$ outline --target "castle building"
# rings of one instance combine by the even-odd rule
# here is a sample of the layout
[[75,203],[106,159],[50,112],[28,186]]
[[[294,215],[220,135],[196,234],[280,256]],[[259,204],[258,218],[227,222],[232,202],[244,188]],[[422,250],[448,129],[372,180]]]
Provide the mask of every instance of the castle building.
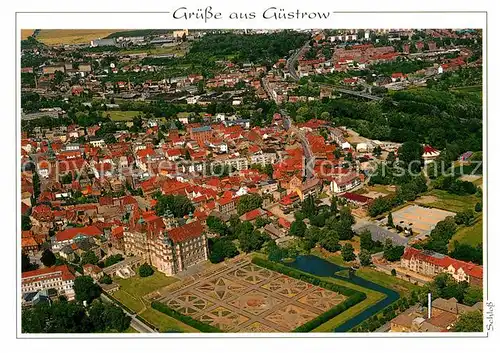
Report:
[[208,244],[203,225],[198,220],[175,228],[167,229],[162,218],[155,215],[150,216],[131,221],[131,226],[124,233],[124,246],[126,255],[140,256],[147,263],[155,267],[159,271],[169,276],[174,275],[196,264],[208,259]]

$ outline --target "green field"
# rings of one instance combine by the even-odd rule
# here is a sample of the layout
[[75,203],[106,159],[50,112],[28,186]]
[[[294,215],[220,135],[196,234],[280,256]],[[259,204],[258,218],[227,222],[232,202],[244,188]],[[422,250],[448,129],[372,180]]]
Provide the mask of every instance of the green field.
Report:
[[482,93],[482,85],[474,85],[470,86],[456,87],[452,88],[452,91],[466,92],[469,93]]
[[128,328],[124,331],[122,332],[125,333],[139,333],[138,331],[133,328],[134,327],[129,326],[129,328]]
[[315,276],[322,280],[346,287],[347,287],[366,293],[367,297],[366,299],[350,308],[314,329],[312,332],[330,332],[337,327],[381,300],[385,298],[385,295],[382,293],[358,286],[349,282],[336,279],[332,277],[325,277]]
[[431,202],[419,202],[418,199],[415,203],[450,211],[455,212],[459,212],[463,211],[467,209],[474,209],[476,203],[481,201],[481,198],[474,195],[455,195],[443,190],[434,189],[422,195],[424,196],[430,196],[436,198]]
[[110,119],[114,121],[129,121],[133,120],[134,117],[139,115],[142,113],[139,111],[105,111],[107,112],[103,112],[104,116],[109,115]]
[[420,287],[407,281],[402,280],[398,278],[376,270],[372,268],[367,267],[363,267],[356,271],[356,276],[357,276],[397,291],[401,295],[406,295],[410,292],[419,288]]
[[475,246],[482,243],[483,239],[483,221],[482,216],[471,226],[465,228],[465,226],[459,229],[453,236],[450,242],[450,247],[454,246],[453,245],[454,241],[458,241],[459,243],[466,244],[473,246]]
[[140,48],[120,51],[120,54],[126,55],[127,54],[131,54],[146,53],[150,55],[175,54],[177,56],[184,56],[188,49],[187,43],[181,43],[177,45],[170,47],[159,47],[152,49],[144,49]]
[[120,289],[113,294],[113,297],[119,301],[128,308],[138,314],[147,321],[155,326],[162,332],[173,330],[183,332],[198,332],[195,329],[183,323],[178,321],[173,318],[151,308],[150,303],[142,298],[143,296],[177,281],[175,277],[168,277],[157,271],[151,277],[142,278],[137,275],[128,279],[114,278],[114,281],[120,285]]

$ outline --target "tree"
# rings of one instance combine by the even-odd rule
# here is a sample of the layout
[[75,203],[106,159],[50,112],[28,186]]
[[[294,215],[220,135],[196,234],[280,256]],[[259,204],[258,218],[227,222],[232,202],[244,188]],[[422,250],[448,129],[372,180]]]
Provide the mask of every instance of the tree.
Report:
[[387,156],[386,161],[389,166],[392,166],[396,159],[395,153],[392,151],[390,152],[389,152]]
[[209,258],[212,263],[217,263],[221,262],[225,259],[235,257],[239,253],[236,247],[232,241],[226,238],[218,238],[213,241],[210,251],[210,255]]
[[482,265],[483,261],[483,248],[482,243],[474,247],[468,244],[460,243],[457,241],[453,241],[453,250],[449,252],[449,256],[456,259],[468,262],[470,261],[479,265]]
[[326,230],[326,232],[323,232],[319,241],[320,245],[326,250],[330,252],[334,252],[339,251],[341,247],[339,243],[339,239],[338,234],[334,231],[330,230]]
[[93,325],[93,332],[122,332],[128,328],[130,324],[131,318],[124,313],[122,309],[115,305],[110,303],[104,303],[100,301],[95,301],[90,307],[88,311],[89,318]]
[[387,226],[392,227],[390,228],[394,228],[394,224],[393,217],[391,212],[389,212],[387,222]]
[[261,249],[264,243],[268,239],[259,231],[255,230],[249,233],[247,232],[243,232],[238,235],[239,246],[241,250],[247,253]]
[[331,204],[330,209],[333,215],[336,215],[338,212],[337,201],[337,197],[335,196],[333,196],[331,202]]
[[447,253],[448,249],[448,244],[450,240],[455,232],[457,227],[453,217],[449,216],[451,217],[447,217],[442,221],[438,222],[435,227],[431,232],[429,237],[427,241],[424,245],[424,249],[432,250],[439,253]]
[[347,262],[352,261],[356,258],[355,254],[354,253],[354,249],[351,243],[345,243],[341,250],[342,259]]
[[109,275],[105,274],[104,276],[99,279],[99,283],[107,284],[111,284],[112,283],[112,279]]
[[423,152],[423,147],[420,143],[413,141],[404,142],[398,150],[398,157],[400,161],[404,162],[406,166],[409,166],[411,171],[416,172],[420,171]]
[[45,250],[44,250],[41,257],[41,261],[45,267],[50,267],[55,265],[56,263],[56,258],[52,251],[48,249],[47,249]]
[[363,249],[370,251],[375,247],[375,243],[372,239],[372,236],[369,230],[366,229],[362,231],[359,236],[360,238],[360,248]]
[[92,251],[87,251],[82,255],[80,263],[82,266],[86,264],[91,264],[96,265],[99,261],[99,260],[96,254]]
[[462,314],[459,318],[454,327],[453,331],[458,332],[483,332],[483,313],[479,311],[474,311]]
[[290,235],[292,235],[300,237],[304,237],[307,227],[303,220],[297,220],[293,222],[292,223],[290,227]]
[[363,249],[362,249],[359,255],[360,263],[363,266],[369,266],[371,263],[371,256],[369,252],[367,250]]
[[22,262],[22,268],[21,266],[22,272],[24,272],[31,271],[37,269],[38,267],[37,265],[30,262],[30,259],[28,255],[23,253],[21,260],[22,258],[21,264]]
[[247,194],[240,197],[237,208],[239,216],[247,212],[261,207],[262,205],[262,198],[260,195],[256,194]]
[[457,225],[463,224],[467,226],[469,226],[474,218],[474,212],[470,209],[463,211],[456,214],[454,219]]
[[143,277],[148,277],[152,275],[153,275],[154,271],[152,267],[149,264],[145,263],[141,265],[138,270],[139,276],[145,278]]
[[80,303],[74,302],[70,302],[63,300],[59,300],[50,304],[43,302],[28,308],[23,308],[21,323],[23,333],[85,333],[93,332],[94,328],[91,322],[86,314],[85,309]]
[[469,286],[465,291],[464,300],[463,298],[463,303],[468,306],[472,306],[477,303],[483,301],[483,292],[481,287],[473,286]]
[[228,234],[229,230],[227,226],[221,219],[214,216],[209,216],[206,221],[207,227],[208,225],[209,230],[220,235],[220,236],[224,236]]
[[459,303],[463,303],[464,297],[469,285],[466,281],[457,282],[452,276],[446,273],[442,273],[436,276],[435,276],[433,281],[428,285],[428,290],[432,293],[434,298],[441,297],[445,299],[455,298]]
[[73,288],[75,293],[75,297],[77,301],[81,302],[85,301],[88,305],[95,299],[99,297],[101,291],[99,286],[95,284],[92,278],[88,276],[79,276],[75,278]]
[[155,211],[159,216],[163,216],[172,215],[178,218],[183,217],[193,212],[195,208],[191,201],[184,195],[156,195],[157,204],[155,206]]
[[21,223],[23,232],[24,231],[30,230],[32,226],[30,217],[26,215],[22,215],[21,218]]

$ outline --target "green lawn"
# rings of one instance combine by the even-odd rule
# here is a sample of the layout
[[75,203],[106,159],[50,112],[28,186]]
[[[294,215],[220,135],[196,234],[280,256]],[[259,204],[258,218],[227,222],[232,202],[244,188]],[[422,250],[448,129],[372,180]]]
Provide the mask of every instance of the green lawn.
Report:
[[[481,199],[474,195],[455,195],[443,190],[434,189],[424,194],[424,195],[429,196],[434,196],[437,200],[429,203],[427,202],[421,204],[428,206],[450,211],[455,212],[459,212],[463,211],[467,209],[474,209],[476,203],[481,201]],[[419,202],[415,202],[418,204]]]
[[142,318],[151,323],[157,327],[161,332],[173,331],[186,332],[200,332],[194,328],[183,323],[167,315],[160,312],[150,307],[140,314]]
[[466,227],[465,226],[459,229],[453,236],[449,244],[450,250],[453,245],[454,241],[458,241],[459,243],[466,244],[473,246],[480,244],[483,240],[483,220],[481,215],[479,218],[472,226]]
[[134,327],[129,326],[129,328],[128,328],[124,331],[122,332],[125,333],[139,333],[138,331],[133,328]]
[[366,299],[350,308],[314,329],[312,332],[330,332],[337,327],[358,314],[370,307],[381,300],[385,299],[385,295],[382,293],[358,286],[349,282],[344,281],[331,277],[325,277],[315,276],[327,282],[329,282],[346,287],[347,287],[366,293],[367,297]]
[[126,50],[120,51],[120,54],[124,54],[122,55],[129,54],[146,53],[149,55],[173,54],[177,56],[184,56],[186,53],[188,48],[187,45],[180,44],[175,46],[169,47],[159,47],[152,49],[147,49],[145,50],[140,48],[136,49]]
[[177,281],[175,277],[168,277],[156,270],[153,275],[149,277],[143,278],[137,275],[131,278],[123,279],[115,277],[113,280],[120,285],[120,289],[111,295],[128,308],[136,313],[140,313],[141,317],[158,328],[161,332],[172,330],[184,332],[198,332],[195,329],[173,318],[151,308],[150,303],[143,299],[143,296]]
[[456,91],[472,93],[482,93],[482,85],[471,85],[473,86],[468,86],[456,87],[452,88],[452,91]]
[[376,270],[372,268],[367,267],[363,267],[356,271],[356,276],[357,276],[397,291],[401,295],[406,295],[410,292],[419,288],[418,286],[407,281],[402,280],[398,278]]
[[114,278],[114,281],[120,285],[120,290],[123,290],[136,297],[141,297],[154,291],[158,289],[167,286],[179,280],[173,277],[168,277],[161,273],[156,270],[153,275],[148,277],[143,278],[137,275],[128,279]]
[[142,112],[138,111],[110,111],[112,110],[103,112],[104,117],[105,116],[109,114],[111,120],[116,121],[129,121],[133,120],[134,117],[139,115]]

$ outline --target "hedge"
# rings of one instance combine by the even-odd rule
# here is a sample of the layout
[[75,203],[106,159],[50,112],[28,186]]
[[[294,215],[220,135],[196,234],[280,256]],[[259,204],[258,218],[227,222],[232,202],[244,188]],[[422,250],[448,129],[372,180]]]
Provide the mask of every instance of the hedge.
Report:
[[180,321],[192,327],[197,329],[202,332],[214,333],[219,332],[223,332],[218,328],[207,324],[188,316],[184,315],[162,303],[154,300],[151,304],[152,308],[159,311]]
[[358,292],[348,298],[343,302],[337,305],[308,322],[294,329],[294,332],[307,332],[311,331],[317,327],[330,320],[341,313],[358,303],[366,299],[366,293]]
[[312,330],[348,309],[358,303],[366,299],[366,294],[362,292],[346,287],[321,280],[317,278],[290,267],[282,265],[278,263],[255,257],[251,260],[254,264],[286,275],[312,284],[327,289],[340,293],[349,297],[345,301],[337,305],[302,325],[294,329],[293,332],[308,332]]

